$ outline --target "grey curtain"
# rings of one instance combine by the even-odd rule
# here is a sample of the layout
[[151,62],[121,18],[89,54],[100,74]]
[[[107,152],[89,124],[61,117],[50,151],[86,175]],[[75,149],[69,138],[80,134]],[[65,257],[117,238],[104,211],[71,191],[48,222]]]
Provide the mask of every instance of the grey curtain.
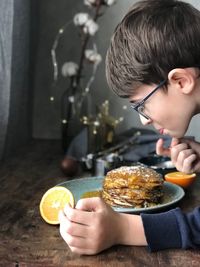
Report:
[[11,72],[12,50],[12,44],[13,22],[13,0],[2,0],[0,3],[0,158],[2,157],[4,149],[8,125],[9,111],[10,94],[11,80]]
[[30,124],[31,126],[30,117],[30,94],[31,90],[29,84],[29,59],[30,13],[30,0],[1,0],[0,3],[0,159],[4,156],[9,155],[14,152],[30,138]]

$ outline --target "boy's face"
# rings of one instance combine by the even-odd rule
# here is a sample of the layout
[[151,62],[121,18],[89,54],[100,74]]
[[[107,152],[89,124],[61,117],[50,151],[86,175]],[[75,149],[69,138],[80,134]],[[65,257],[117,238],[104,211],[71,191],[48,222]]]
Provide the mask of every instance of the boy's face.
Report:
[[[191,119],[194,114],[195,114],[194,110],[195,106],[194,103],[188,95],[184,94],[178,87],[169,85],[166,92],[163,88],[161,88],[155,91],[151,96],[144,104],[144,114],[148,115],[149,119],[147,119],[141,115],[140,116],[141,121],[143,125],[152,124],[155,128],[160,134],[166,134],[178,138],[183,137],[187,130]],[[148,85],[143,85],[139,87],[135,96],[130,98],[130,101],[135,103],[139,102],[149,94],[153,91],[156,85],[152,86]]]

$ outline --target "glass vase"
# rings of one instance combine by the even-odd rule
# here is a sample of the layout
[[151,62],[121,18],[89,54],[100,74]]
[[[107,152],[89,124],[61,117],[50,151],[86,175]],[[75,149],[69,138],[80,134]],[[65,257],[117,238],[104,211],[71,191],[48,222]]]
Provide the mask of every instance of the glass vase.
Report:
[[79,99],[79,95],[81,90],[78,86],[74,86],[72,83],[71,86],[63,93],[61,101],[61,120],[62,124],[61,125],[61,129],[62,147],[64,151],[66,151],[69,145],[75,136],[81,131],[82,127],[82,125],[80,119],[80,108],[78,104]]

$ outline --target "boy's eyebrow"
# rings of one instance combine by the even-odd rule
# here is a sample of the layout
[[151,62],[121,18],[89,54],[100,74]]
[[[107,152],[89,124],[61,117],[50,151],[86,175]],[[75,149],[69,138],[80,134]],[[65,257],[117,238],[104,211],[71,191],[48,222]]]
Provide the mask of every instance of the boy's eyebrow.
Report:
[[128,101],[132,104],[135,104],[140,102],[141,100],[142,99],[138,99],[136,100],[132,100]]

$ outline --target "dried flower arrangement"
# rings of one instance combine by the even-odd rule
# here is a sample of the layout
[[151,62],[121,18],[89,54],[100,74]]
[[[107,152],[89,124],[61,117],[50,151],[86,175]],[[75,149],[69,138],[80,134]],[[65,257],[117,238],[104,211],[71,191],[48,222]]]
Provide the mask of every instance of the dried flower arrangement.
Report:
[[[66,149],[71,139],[69,136],[70,121],[77,116],[82,126],[88,126],[90,134],[97,135],[99,134],[103,137],[104,143],[100,144],[96,149],[100,149],[107,142],[112,142],[113,138],[113,134],[112,130],[124,119],[122,117],[118,119],[113,118],[109,113],[109,101],[107,100],[99,107],[96,114],[84,114],[80,112],[85,98],[89,95],[92,84],[95,78],[96,72],[99,65],[102,61],[102,56],[98,53],[97,46],[93,41],[93,48],[88,48],[89,44],[91,45],[90,39],[93,39],[100,27],[97,22],[99,17],[103,15],[106,9],[114,4],[117,0],[84,0],[83,4],[89,8],[89,13],[85,13],[81,12],[74,15],[73,19],[67,22],[64,26],[60,28],[57,34],[52,47],[51,53],[53,68],[53,83],[56,84],[58,79],[59,72],[56,52],[60,39],[64,34],[67,28],[73,25],[75,26],[79,34],[81,42],[79,62],[70,61],[64,62],[61,68],[61,72],[62,76],[69,80],[69,87],[63,95],[62,104],[62,116],[61,120],[62,124],[62,130],[63,148]],[[84,68],[87,63],[92,64],[92,72],[87,82],[84,82],[85,85],[80,84],[83,77],[83,72]],[[54,102],[54,97],[52,94],[49,99]]]

